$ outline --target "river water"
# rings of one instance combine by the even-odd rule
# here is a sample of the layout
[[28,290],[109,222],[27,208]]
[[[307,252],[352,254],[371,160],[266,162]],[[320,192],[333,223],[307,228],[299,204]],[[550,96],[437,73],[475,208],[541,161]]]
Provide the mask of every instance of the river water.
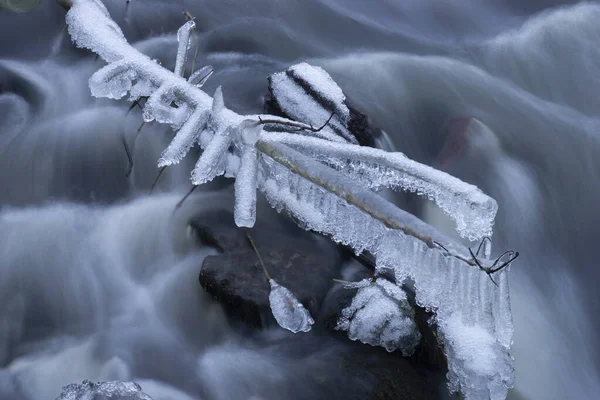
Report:
[[[522,255],[511,271],[516,386],[510,399],[591,399],[600,398],[600,342],[594,333],[600,328],[599,271],[595,245],[600,237],[600,5],[594,3],[564,4],[560,1],[478,0],[267,0],[131,1],[104,1],[128,38],[139,49],[172,67],[176,49],[175,30],[184,22],[183,9],[196,16],[200,64],[212,64],[216,71],[205,87],[208,93],[223,84],[227,106],[241,113],[260,112],[268,75],[299,60],[323,66],[370,121],[387,132],[377,142],[425,163],[436,165],[478,186],[498,200],[500,208],[495,228],[494,248],[519,250]],[[278,330],[247,338],[230,328],[220,307],[196,289],[200,260],[212,250],[198,248],[186,228],[187,219],[200,210],[231,206],[231,190],[210,187],[195,196],[172,218],[172,208],[187,189],[191,160],[165,172],[154,195],[147,194],[156,174],[156,160],[171,136],[166,127],[146,123],[135,143],[133,174],[126,179],[127,161],[121,138],[132,143],[142,118],[137,110],[127,114],[126,103],[92,99],[86,81],[103,63],[87,52],[74,49],[64,29],[64,11],[50,1],[28,15],[0,14],[0,399],[44,399],[56,396],[64,384],[83,380],[136,379],[154,399],[349,398],[351,388],[342,372],[332,384],[313,387],[306,383],[309,371],[329,368],[344,350],[339,343],[311,340],[292,342],[303,349],[301,356],[284,344],[292,339]],[[473,116],[486,124],[494,133],[469,146],[457,147],[450,163],[439,154],[448,139],[443,128],[448,119]],[[420,216],[434,224],[444,223],[433,214],[422,210]]]

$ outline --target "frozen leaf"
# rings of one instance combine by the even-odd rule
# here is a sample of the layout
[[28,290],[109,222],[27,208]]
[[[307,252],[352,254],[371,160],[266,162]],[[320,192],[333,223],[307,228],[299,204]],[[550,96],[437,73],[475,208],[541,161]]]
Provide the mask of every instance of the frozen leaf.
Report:
[[280,285],[271,278],[269,281],[271,288],[269,299],[270,305],[273,315],[280,326],[295,333],[302,332],[309,332],[314,321],[310,314],[293,294],[286,288]]
[[411,355],[420,340],[420,334],[414,321],[414,312],[408,302],[405,294],[399,287],[384,279],[380,278],[373,282],[366,280],[357,285],[358,290],[350,306],[343,310],[337,325],[336,329],[348,332],[348,337],[352,340],[357,340],[370,345],[383,347],[390,352],[398,350],[405,356]]

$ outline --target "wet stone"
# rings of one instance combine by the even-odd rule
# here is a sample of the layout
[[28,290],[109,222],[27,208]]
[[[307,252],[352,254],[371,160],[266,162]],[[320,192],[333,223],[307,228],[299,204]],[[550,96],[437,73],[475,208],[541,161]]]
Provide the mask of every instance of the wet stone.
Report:
[[[222,254],[205,257],[199,277],[201,286],[221,303],[228,314],[252,327],[261,327],[275,324],[268,301],[269,285],[258,259],[247,237],[244,229],[236,227],[231,213],[222,211],[198,216],[190,220],[190,225],[194,230],[202,243],[216,248]],[[317,313],[341,266],[341,257],[336,246],[317,236],[290,225],[284,227],[269,223],[259,217],[257,227],[250,229],[250,234],[272,278],[290,290],[313,315]]]

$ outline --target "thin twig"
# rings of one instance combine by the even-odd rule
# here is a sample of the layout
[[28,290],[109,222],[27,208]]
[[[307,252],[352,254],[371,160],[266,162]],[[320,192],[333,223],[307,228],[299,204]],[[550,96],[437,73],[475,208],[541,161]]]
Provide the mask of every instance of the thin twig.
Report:
[[338,279],[334,278],[331,280],[336,283],[345,284],[345,285],[352,284],[356,283],[357,282],[352,282]]
[[263,119],[259,115],[259,123],[264,124],[275,124],[285,126],[295,127],[299,130],[305,130],[313,132],[319,132],[325,128],[329,123],[335,114],[335,112],[333,112],[324,124],[318,128],[314,128],[312,125],[290,120],[268,119]]
[[476,256],[479,256],[480,251],[483,245],[486,240],[490,242],[491,244],[491,238],[487,236],[481,240],[481,241],[478,247],[476,254]]
[[129,177],[132,171],[133,165],[134,165],[133,160],[132,153],[127,142],[125,137],[123,135],[122,140],[122,142],[126,153],[128,158],[129,164],[128,170],[125,175],[125,177]]
[[159,171],[152,185],[150,191],[150,193],[151,195],[160,177],[167,167],[168,166],[163,166]]
[[261,265],[264,273],[268,281],[272,280],[271,279],[264,262],[250,234],[250,230],[246,227],[245,230],[246,236],[251,246],[256,254]]
[[129,114],[136,105],[141,109],[143,110],[142,105],[141,107],[140,101],[143,99],[147,99],[147,97],[143,96],[142,97],[138,97],[130,106],[128,109],[127,114]]
[[181,206],[185,201],[194,191],[198,186],[199,185],[193,185],[192,187],[184,197],[177,203],[175,207],[174,212],[181,207]]
[[444,250],[448,253],[450,253],[448,249],[440,243],[434,240],[433,239],[433,243]]
[[513,256],[507,261],[495,268],[491,267],[490,269],[491,273],[494,273],[499,271],[505,268],[516,259],[520,255],[519,252],[515,252]]
[[[332,112],[332,113],[326,122],[319,128],[315,130],[314,131],[314,132],[318,132],[325,128],[329,123],[335,114],[335,112]],[[311,126],[312,128],[312,125]]]

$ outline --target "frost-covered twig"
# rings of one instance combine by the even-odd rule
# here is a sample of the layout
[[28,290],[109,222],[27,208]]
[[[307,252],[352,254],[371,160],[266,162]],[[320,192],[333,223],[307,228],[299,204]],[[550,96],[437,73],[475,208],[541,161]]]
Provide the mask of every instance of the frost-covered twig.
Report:
[[[435,314],[439,335],[448,359],[450,389],[462,392],[467,399],[502,399],[513,382],[512,361],[508,352],[512,339],[512,324],[508,286],[508,266],[512,260],[490,262],[488,250],[482,259],[475,257],[471,251],[414,216],[401,210],[378,195],[376,191],[385,188],[408,190],[432,199],[456,221],[458,234],[473,241],[490,235],[497,208],[496,202],[477,188],[447,174],[409,159],[402,154],[358,146],[342,124],[348,117],[343,93],[324,70],[302,63],[290,68],[293,84],[280,74],[276,76],[280,96],[289,89],[296,121],[269,115],[240,116],[226,107],[221,87],[212,98],[197,86],[209,77],[208,68],[186,79],[182,77],[193,21],[189,21],[178,33],[179,45],[175,70],[169,71],[129,45],[120,29],[99,0],[75,0],[67,16],[70,34],[77,45],[93,50],[108,63],[89,79],[93,96],[119,99],[129,93],[131,101],[147,96],[143,114],[144,120],[170,124],[177,133],[159,160],[159,168],[179,163],[194,145],[198,145],[203,151],[192,173],[192,189],[221,175],[235,179],[235,221],[238,226],[253,227],[256,216],[256,189],[260,190],[273,207],[292,216],[303,228],[318,231],[351,248],[357,253],[368,252],[376,258],[375,275],[393,274],[397,286],[409,280],[414,282],[416,303]],[[313,320],[288,290],[271,282],[273,312],[280,324],[291,331],[309,330]],[[370,329],[368,316],[379,318],[377,307],[365,313],[355,306],[354,323],[339,325],[354,337],[377,343],[401,343],[402,329],[378,329],[379,339],[357,329]],[[319,108],[319,102],[307,98],[309,80],[320,83],[319,95],[335,112],[321,130],[315,128],[332,113]],[[271,127],[303,124],[303,129],[292,132],[262,131],[263,121],[272,121]],[[475,370],[471,360],[487,358],[484,370]],[[494,284],[487,278],[492,272]],[[372,291],[362,291],[367,298]]]

